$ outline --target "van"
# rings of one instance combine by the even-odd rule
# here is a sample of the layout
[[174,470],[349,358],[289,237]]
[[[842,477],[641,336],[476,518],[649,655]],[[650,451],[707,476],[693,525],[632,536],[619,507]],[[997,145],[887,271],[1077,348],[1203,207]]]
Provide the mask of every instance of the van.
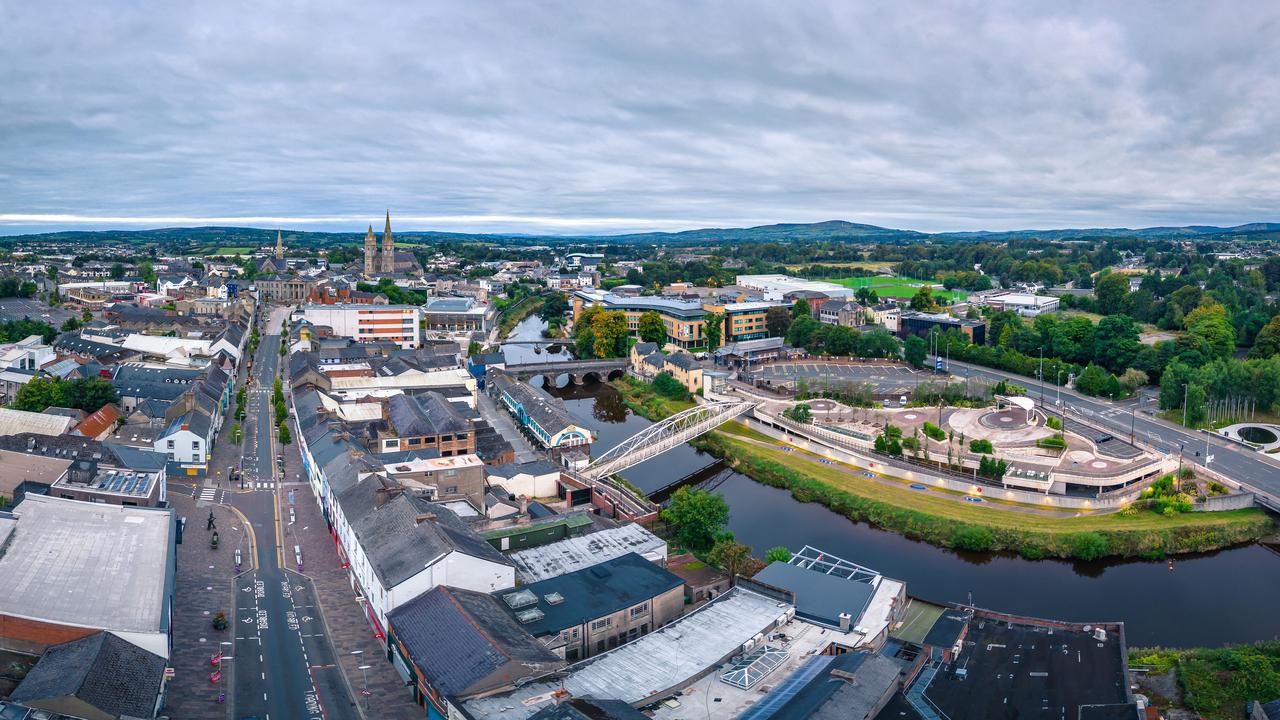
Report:
[[891,399],[886,399],[882,401],[885,408],[892,408],[893,404]]
[[899,399],[899,404],[900,406],[904,406],[906,405],[908,400],[906,395],[902,395]]

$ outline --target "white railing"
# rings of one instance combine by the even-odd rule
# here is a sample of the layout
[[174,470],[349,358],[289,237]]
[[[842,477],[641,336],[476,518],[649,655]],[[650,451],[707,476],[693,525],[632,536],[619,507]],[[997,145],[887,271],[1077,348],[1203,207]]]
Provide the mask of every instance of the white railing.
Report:
[[755,407],[756,402],[741,400],[727,400],[706,403],[685,410],[649,427],[607,451],[582,470],[580,474],[589,479],[607,477],[652,458],[703,434]]

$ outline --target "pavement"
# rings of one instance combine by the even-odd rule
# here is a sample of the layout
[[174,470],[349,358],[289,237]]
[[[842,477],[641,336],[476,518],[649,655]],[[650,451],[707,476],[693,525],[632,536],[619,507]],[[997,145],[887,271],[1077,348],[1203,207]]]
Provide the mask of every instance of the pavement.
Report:
[[248,521],[254,552],[245,554],[246,570],[234,581],[235,610],[231,617],[234,640],[233,659],[224,660],[234,680],[234,689],[229,695],[236,717],[323,720],[354,720],[362,717],[355,703],[355,694],[344,677],[311,579],[299,571],[291,545],[286,545],[279,504],[287,496],[281,485],[276,462],[275,432],[269,394],[280,363],[280,321],[287,309],[277,309],[266,322],[254,365],[245,422],[242,471],[247,489],[241,492],[221,475],[223,490],[232,490],[231,503]]
[[1185,462],[1204,466],[1210,456],[1213,460],[1207,463],[1210,469],[1270,499],[1274,506],[1280,506],[1280,467],[1271,458],[1209,434],[1180,427],[1149,414],[1158,411],[1149,393],[1140,395],[1142,400],[1132,398],[1116,402],[1084,396],[1072,390],[1003,371],[952,361],[950,372],[996,381],[1007,379],[1027,388],[1028,396],[1037,399],[1046,407],[1056,406],[1059,395],[1067,412],[1086,418],[1091,424],[1112,432],[1117,438],[1128,439],[1132,428],[1135,441],[1164,454],[1182,454]]
[[508,441],[515,451],[515,461],[521,463],[545,458],[545,453],[536,451],[516,427],[509,413],[497,406],[496,401],[485,392],[480,392],[478,396],[479,409],[481,414],[502,437]]

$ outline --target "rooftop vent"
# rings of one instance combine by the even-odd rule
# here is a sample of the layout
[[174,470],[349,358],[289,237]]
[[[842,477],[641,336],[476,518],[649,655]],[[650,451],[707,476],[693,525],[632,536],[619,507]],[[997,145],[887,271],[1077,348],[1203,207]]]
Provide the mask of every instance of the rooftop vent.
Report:
[[515,613],[516,617],[522,624],[526,624],[538,621],[544,618],[545,614],[538,608],[534,607]]
[[544,600],[551,605],[557,605],[563,603],[565,599],[561,593],[553,592],[544,596]]
[[537,605],[537,595],[526,589],[509,593],[503,596],[503,600],[508,606],[514,610]]

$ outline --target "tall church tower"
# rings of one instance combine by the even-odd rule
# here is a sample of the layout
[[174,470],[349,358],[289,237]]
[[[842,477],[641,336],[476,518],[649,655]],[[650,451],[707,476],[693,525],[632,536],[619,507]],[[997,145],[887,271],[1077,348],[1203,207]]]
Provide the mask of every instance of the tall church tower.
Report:
[[282,235],[279,229],[277,235],[277,240],[275,248],[275,257],[278,259],[284,259],[284,248],[282,242]]
[[377,240],[370,224],[364,240],[364,274],[369,277],[375,276],[378,272]]
[[381,270],[385,273],[393,273],[395,264],[394,255],[394,244],[389,213],[388,209],[386,216],[386,220],[384,232],[382,240],[381,263]]

